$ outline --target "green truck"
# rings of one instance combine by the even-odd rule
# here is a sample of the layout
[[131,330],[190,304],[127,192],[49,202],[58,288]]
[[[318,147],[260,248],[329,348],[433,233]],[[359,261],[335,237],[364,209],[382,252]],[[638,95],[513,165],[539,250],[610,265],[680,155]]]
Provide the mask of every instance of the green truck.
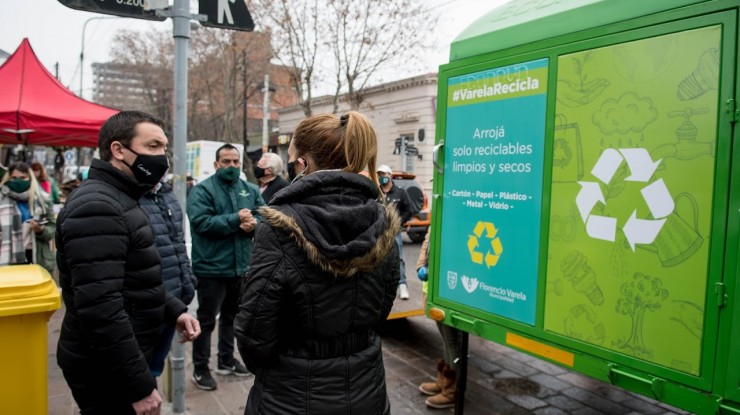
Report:
[[451,45],[450,63],[440,67],[431,237],[430,286],[427,308],[430,317],[457,328],[697,414],[740,414],[740,286],[738,282],[740,238],[740,145],[733,145],[740,114],[737,107],[739,78],[738,37],[739,0],[515,0],[488,13],[465,30]]

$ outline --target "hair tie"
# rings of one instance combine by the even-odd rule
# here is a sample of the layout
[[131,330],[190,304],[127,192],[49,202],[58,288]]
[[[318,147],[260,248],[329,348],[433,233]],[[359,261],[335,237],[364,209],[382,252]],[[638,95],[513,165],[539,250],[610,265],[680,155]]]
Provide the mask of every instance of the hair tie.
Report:
[[347,114],[340,116],[340,125],[341,127],[345,127],[348,121],[349,117],[349,115]]

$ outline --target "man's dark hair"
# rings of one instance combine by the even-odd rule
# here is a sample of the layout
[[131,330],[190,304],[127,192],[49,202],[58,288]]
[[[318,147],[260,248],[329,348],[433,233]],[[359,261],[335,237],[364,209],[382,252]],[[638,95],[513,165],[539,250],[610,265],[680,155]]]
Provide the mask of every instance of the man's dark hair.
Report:
[[121,111],[108,119],[103,125],[100,130],[98,143],[100,158],[105,161],[111,161],[112,157],[112,153],[110,149],[112,142],[117,141],[129,148],[132,140],[135,135],[135,129],[138,124],[148,122],[156,125],[164,130],[165,126],[164,122],[158,118],[145,112],[137,111]]
[[223,150],[232,150],[232,149],[237,151],[237,153],[239,152],[237,148],[231,144],[227,143],[217,149],[216,154],[216,162],[220,161],[220,152]]

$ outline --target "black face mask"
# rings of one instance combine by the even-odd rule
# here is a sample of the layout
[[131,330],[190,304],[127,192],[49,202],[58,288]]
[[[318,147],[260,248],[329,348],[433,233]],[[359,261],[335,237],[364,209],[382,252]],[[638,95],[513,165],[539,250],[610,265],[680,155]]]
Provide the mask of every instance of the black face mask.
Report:
[[255,165],[254,168],[254,173],[257,179],[264,177],[266,173],[264,168],[259,167]]
[[[297,172],[296,169],[295,163],[299,159],[296,159],[296,161],[290,162],[287,165],[287,169],[289,178],[292,184],[292,182],[293,182],[304,175],[306,170],[307,170],[307,163],[306,166],[301,172]],[[304,162],[305,164],[305,159]]]
[[139,184],[153,187],[160,181],[170,166],[166,155],[150,155],[140,154],[128,147],[123,146],[137,156],[133,163],[134,164],[128,164],[124,159],[123,161],[131,170],[133,173],[135,178]]

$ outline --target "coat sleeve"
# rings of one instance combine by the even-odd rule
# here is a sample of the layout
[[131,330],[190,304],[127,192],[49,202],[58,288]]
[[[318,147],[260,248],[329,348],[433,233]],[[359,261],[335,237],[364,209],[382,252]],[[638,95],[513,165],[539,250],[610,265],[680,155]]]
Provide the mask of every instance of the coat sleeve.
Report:
[[415,212],[412,211],[411,203],[408,194],[405,189],[399,188],[399,195],[400,199],[399,206],[399,213],[401,216],[401,224],[405,223],[410,220],[412,216]]
[[156,383],[149,370],[148,364],[138,345],[129,316],[125,310],[123,295],[126,261],[130,242],[128,229],[121,208],[105,200],[91,199],[68,213],[65,219],[61,245],[70,275],[75,308],[81,327],[95,354],[95,360],[103,365],[112,378],[117,379],[124,385],[120,391],[131,403],[136,402],[149,395],[156,387]]
[[377,322],[381,323],[386,320],[392,309],[400,279],[400,260],[399,251],[397,245],[394,243],[391,250],[381,264],[382,269],[381,274],[383,277],[384,290],[380,313],[380,320]]
[[418,259],[416,264],[416,268],[417,272],[422,266],[428,265],[429,253],[429,245],[430,231],[427,231],[421,247]]
[[240,231],[239,226],[239,217],[238,212],[228,213],[221,213],[216,211],[214,196],[202,185],[198,185],[193,188],[187,199],[187,212],[190,220],[191,228],[196,233],[209,237],[216,238],[234,234]]
[[45,202],[45,210],[46,214],[44,218],[47,222],[44,226],[44,231],[40,234],[35,235],[37,241],[44,243],[48,243],[54,238],[56,229],[55,217],[53,213],[53,207],[50,200]]
[[[181,294],[183,303],[187,305],[191,303],[194,297],[195,287],[195,278],[185,244],[183,226],[183,221],[175,223],[176,229],[176,234],[173,243],[175,249],[176,255],[181,272]],[[182,214],[179,203],[171,193],[171,208]],[[184,216],[180,214],[176,217]]]
[[248,368],[254,374],[258,368],[268,366],[274,361],[278,353],[278,331],[277,322],[284,288],[281,276],[284,271],[284,253],[275,232],[267,224],[258,224],[255,234],[255,243],[252,260],[252,264],[244,285],[238,311],[234,323],[235,333],[240,354]]

